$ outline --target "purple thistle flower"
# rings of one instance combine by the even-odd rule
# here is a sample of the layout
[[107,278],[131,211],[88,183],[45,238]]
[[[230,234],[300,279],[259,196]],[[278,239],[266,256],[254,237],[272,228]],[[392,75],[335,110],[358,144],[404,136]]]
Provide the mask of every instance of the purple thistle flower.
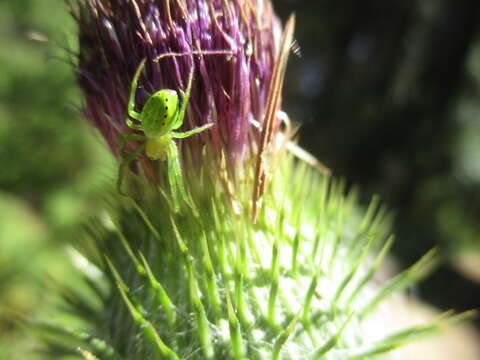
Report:
[[[219,150],[225,149],[231,166],[248,154],[253,141],[257,149],[260,138],[259,130],[252,125],[254,121],[263,122],[269,85],[282,31],[279,21],[276,17],[268,0],[79,0],[77,8],[72,12],[79,25],[80,52],[77,73],[78,81],[85,97],[84,114],[101,133],[114,153],[118,155],[118,134],[131,131],[125,123],[128,98],[133,75],[142,60],[147,59],[146,71],[140,78],[136,101],[136,110],[140,111],[148,96],[158,89],[185,89],[190,69],[195,65],[195,71],[188,112],[182,130],[186,130],[212,122],[216,125],[208,131],[182,142],[183,150],[188,150],[191,156],[199,155],[199,144],[208,144],[214,154],[220,154]],[[152,61],[165,53],[187,53],[182,56],[165,56],[157,62]],[[200,56],[191,52],[206,52]]]

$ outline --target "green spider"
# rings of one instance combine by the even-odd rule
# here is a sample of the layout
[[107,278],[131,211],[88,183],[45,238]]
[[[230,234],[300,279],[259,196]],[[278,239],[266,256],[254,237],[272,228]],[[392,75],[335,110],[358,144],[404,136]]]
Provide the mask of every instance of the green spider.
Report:
[[[122,159],[119,169],[117,184],[118,192],[123,195],[122,184],[125,168],[145,150],[147,157],[153,160],[167,160],[168,178],[174,207],[177,211],[179,207],[178,190],[184,201],[189,202],[183,181],[177,146],[174,140],[188,137],[206,130],[215,124],[211,123],[185,132],[178,132],[174,131],[182,126],[189,99],[193,75],[193,66],[189,75],[187,88],[185,92],[180,90],[182,101],[180,105],[176,90],[164,89],[157,91],[148,98],[140,114],[135,109],[135,98],[139,77],[144,68],[146,60],[144,59],[137,69],[132,81],[128,109],[129,118],[126,119],[126,125],[132,129],[142,131],[144,135],[131,133],[120,134],[120,152]],[[127,156],[124,155],[126,140],[145,141]],[[138,123],[133,122],[130,118],[138,121]]]

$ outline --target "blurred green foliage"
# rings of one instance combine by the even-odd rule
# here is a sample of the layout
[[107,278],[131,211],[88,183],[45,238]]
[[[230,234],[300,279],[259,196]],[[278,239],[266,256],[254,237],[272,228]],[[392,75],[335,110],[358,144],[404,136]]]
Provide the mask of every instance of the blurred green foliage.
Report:
[[6,1],[0,4],[2,52],[0,54],[0,66],[3,70],[0,74],[0,142],[2,146],[0,157],[3,168],[9,170],[0,172],[0,184],[3,191],[11,192],[26,199],[36,206],[44,205],[52,190],[58,191],[65,187],[70,187],[75,183],[81,187],[85,187],[86,174],[99,156],[102,148],[92,137],[91,132],[84,121],[79,121],[79,92],[75,85],[72,68],[68,63],[74,56],[68,52],[75,48],[75,25],[68,15],[63,0],[52,0],[47,3],[39,0]]
[[53,286],[47,284],[55,282],[59,286],[74,281],[75,277],[66,252],[68,241],[76,236],[78,228],[95,205],[94,193],[102,183],[113,179],[114,163],[99,138],[81,117],[80,111],[81,101],[70,62],[74,60],[72,53],[76,47],[76,29],[63,0],[1,0],[0,5],[0,125],[0,261],[0,359],[39,359],[36,349],[40,346],[22,324],[25,319],[55,318]]

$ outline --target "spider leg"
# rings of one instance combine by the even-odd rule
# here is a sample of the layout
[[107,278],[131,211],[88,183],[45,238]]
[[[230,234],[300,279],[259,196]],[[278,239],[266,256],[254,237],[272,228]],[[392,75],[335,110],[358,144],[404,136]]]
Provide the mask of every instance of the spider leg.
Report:
[[[128,107],[128,115],[132,118],[140,121],[140,113],[136,112],[135,109],[135,99],[136,91],[138,87],[138,80],[140,75],[143,70],[145,65],[146,59],[143,59],[136,71],[131,84],[130,94],[129,98]],[[128,121],[127,124],[128,126]]]
[[194,67],[192,64],[192,67],[190,71],[186,91],[184,92],[180,90],[180,91],[182,98],[182,103],[177,115],[176,120],[172,128],[174,130],[179,128],[183,123],[187,106],[188,104],[191,90],[194,71]]
[[232,56],[236,53],[232,50],[193,50],[195,51],[179,52],[181,53],[172,52],[168,52],[160,55],[153,60],[154,62],[158,62],[162,59],[168,57],[179,57],[189,55],[228,55]]
[[145,148],[145,144],[142,144],[138,147],[131,153],[125,157],[125,146],[127,140],[144,140],[145,136],[137,134],[120,134],[120,155],[122,159],[119,169],[117,181],[117,191],[122,195],[126,195],[122,189],[122,185],[125,167],[129,165]]
[[138,134],[128,133],[124,134],[120,134],[119,137],[119,144],[120,142],[119,151],[120,155],[123,158],[124,153],[127,139],[128,140],[138,140],[143,141],[141,140],[146,140],[146,136]]
[[127,118],[126,117],[125,121],[128,127],[134,129],[134,130],[138,130],[142,131],[144,130],[142,125],[134,123],[131,119]]
[[167,158],[168,164],[168,170],[167,168],[169,182],[175,211],[178,211],[180,204],[179,200],[178,193],[179,192],[182,199],[190,205],[190,202],[185,189],[183,180],[181,167],[179,159],[178,150],[176,145],[174,141],[171,141],[168,147],[168,153]]
[[193,129],[188,131],[182,132],[173,132],[171,133],[173,138],[186,138],[193,135],[201,132],[213,126],[215,124],[213,123],[209,123],[204,125]]

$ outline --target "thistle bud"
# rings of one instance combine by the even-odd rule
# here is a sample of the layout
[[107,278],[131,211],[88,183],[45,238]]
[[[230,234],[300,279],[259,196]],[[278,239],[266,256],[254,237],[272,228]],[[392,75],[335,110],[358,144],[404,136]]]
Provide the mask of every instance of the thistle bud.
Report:
[[191,67],[195,70],[189,106],[182,130],[186,130],[209,123],[215,123],[210,130],[182,143],[183,149],[192,155],[199,154],[199,146],[206,144],[213,154],[220,154],[222,149],[232,166],[251,152],[252,138],[254,143],[259,141],[259,130],[251,124],[262,122],[265,111],[268,87],[281,34],[281,27],[269,1],[259,0],[212,1],[204,0],[177,0],[173,1],[153,0],[82,0],[72,12],[79,25],[80,50],[77,77],[85,98],[84,114],[101,133],[115,154],[119,152],[119,134],[131,131],[126,125],[127,105],[133,75],[143,59],[147,59],[146,69],[140,78],[136,101],[136,110],[140,112],[148,96],[160,89],[185,90]]
[[[74,13],[80,29],[78,80],[86,98],[85,114],[104,136],[114,153],[120,155],[119,135],[132,132],[126,121],[131,85],[143,69],[135,101],[135,110],[140,112],[150,94],[160,89],[185,90],[193,69],[194,73],[184,130],[214,123],[209,129],[182,143],[184,159],[204,159],[211,154],[213,163],[226,159],[230,168],[236,168],[252,155],[256,161],[254,181],[250,178],[252,161],[233,192],[228,181],[214,171],[204,171],[200,181],[189,182],[188,192],[181,186],[170,186],[171,199],[175,199],[177,187],[188,206],[170,206],[169,195],[161,184],[146,196],[115,198],[79,243],[79,249],[102,274],[97,278],[88,277],[92,296],[98,297],[97,307],[79,297],[65,296],[74,312],[91,324],[91,333],[64,331],[68,337],[76,339],[84,359],[207,359],[212,360],[369,359],[374,356],[392,359],[387,353],[418,336],[429,335],[465,317],[445,316],[427,325],[398,330],[383,306],[389,296],[402,291],[428,274],[440,260],[438,254],[432,250],[408,269],[381,285],[372,281],[393,242],[389,227],[389,217],[375,198],[365,213],[356,206],[357,193],[345,191],[345,184],[322,175],[309,164],[284,156],[270,157],[273,144],[281,143],[276,122],[280,91],[293,31],[293,19],[286,24],[284,36],[268,0],[79,0]],[[176,169],[169,185],[177,185],[182,171]],[[130,142],[145,140],[137,134],[129,137]],[[256,124],[265,121],[261,138]],[[275,172],[266,186],[266,173]],[[139,155],[143,145],[133,143]],[[138,162],[146,169],[147,160]],[[276,166],[264,166],[274,160]]]

